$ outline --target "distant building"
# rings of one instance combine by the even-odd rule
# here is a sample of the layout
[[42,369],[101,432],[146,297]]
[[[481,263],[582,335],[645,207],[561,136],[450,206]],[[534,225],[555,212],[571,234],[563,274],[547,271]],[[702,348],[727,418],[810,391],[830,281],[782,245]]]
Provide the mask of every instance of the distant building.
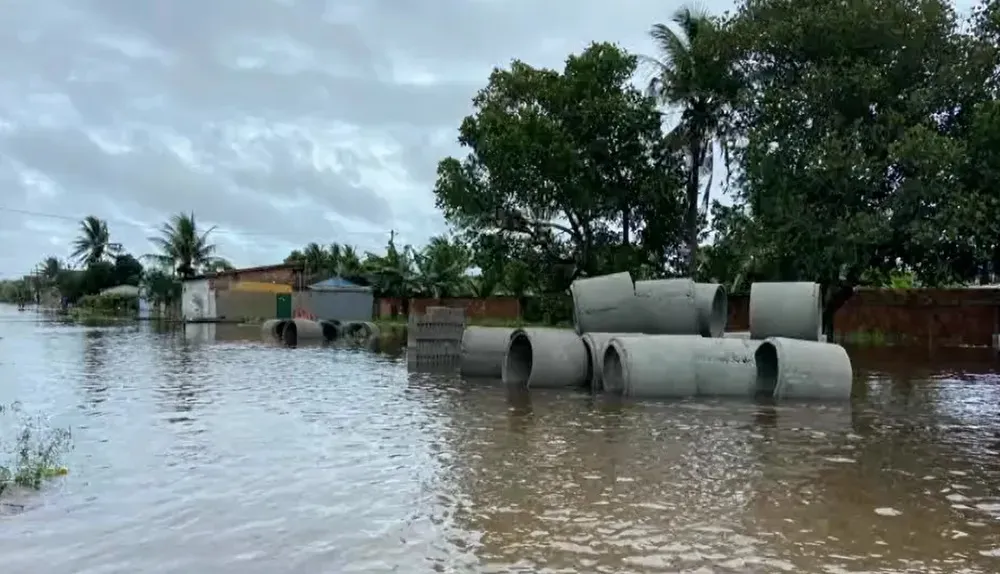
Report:
[[255,284],[253,291],[260,292],[264,290],[261,284],[272,284],[276,286],[274,290],[278,295],[275,314],[284,315],[282,307],[287,307],[287,314],[291,315],[291,298],[287,286],[294,290],[304,289],[304,265],[300,263],[287,263],[277,265],[263,266],[204,274],[189,278],[182,282],[182,301],[181,308],[183,320],[210,322],[223,319],[217,315],[217,293],[228,291],[242,282]]

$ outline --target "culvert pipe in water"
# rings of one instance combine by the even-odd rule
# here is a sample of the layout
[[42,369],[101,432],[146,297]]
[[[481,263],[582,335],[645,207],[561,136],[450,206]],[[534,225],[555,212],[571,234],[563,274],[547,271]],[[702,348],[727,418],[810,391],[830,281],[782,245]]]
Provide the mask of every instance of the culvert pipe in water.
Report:
[[572,330],[551,328],[527,328],[514,331],[509,337],[502,369],[502,379],[505,384],[521,386],[529,388],[555,388],[584,387],[590,379],[589,369],[591,364],[586,346],[579,335]]
[[643,336],[638,333],[592,333],[584,333],[581,337],[587,348],[591,364],[589,385],[592,392],[599,392],[603,390],[603,361],[607,346],[611,339],[616,337],[635,336]]
[[765,339],[771,337],[780,337],[818,342],[823,332],[822,308],[823,309],[821,286],[811,282],[758,282],[752,284],[749,305],[749,319],[751,339]]
[[635,284],[636,305],[642,317],[642,332],[655,335],[691,335],[700,333],[699,311],[696,300],[696,283],[689,279],[638,280]]
[[762,341],[755,353],[756,375],[756,391],[759,395],[772,396],[776,399],[807,400],[849,400],[852,392],[853,372],[849,355],[843,347],[832,343],[773,337]]
[[609,393],[638,398],[688,397],[697,394],[697,382],[694,357],[695,343],[704,339],[699,336],[678,337],[663,335],[659,336],[651,335],[640,337],[613,337],[608,343],[603,360],[603,387]]
[[762,342],[736,338],[708,338],[697,335],[660,335],[640,337],[612,337],[605,352],[603,369],[604,387],[610,392],[638,398],[668,398],[696,396],[739,397],[753,397],[758,382],[754,353]]
[[574,280],[570,287],[572,298],[574,328],[578,334],[590,332],[630,332],[642,330],[643,320],[635,301],[635,290],[633,281],[628,271],[602,276]]
[[262,338],[266,341],[283,341],[282,335],[284,327],[286,326],[287,320],[277,319],[270,319],[261,324],[261,332]]
[[469,326],[464,330],[461,345],[460,374],[465,377],[502,379],[504,360],[510,338],[516,328]]
[[307,319],[296,318],[287,321],[282,333],[282,339],[284,343],[289,346],[296,346],[303,343],[316,343],[325,341],[323,329],[319,322]]

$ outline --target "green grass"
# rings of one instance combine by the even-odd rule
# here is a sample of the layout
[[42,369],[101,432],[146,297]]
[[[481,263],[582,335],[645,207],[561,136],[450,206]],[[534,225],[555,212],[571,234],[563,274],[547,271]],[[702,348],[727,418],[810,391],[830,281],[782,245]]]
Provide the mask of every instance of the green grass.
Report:
[[0,413],[5,423],[13,422],[15,429],[12,442],[0,434],[0,495],[13,486],[31,489],[40,489],[46,479],[64,475],[69,471],[62,465],[62,456],[70,449],[71,435],[67,429],[52,429],[39,417],[32,417],[25,414],[17,403],[9,406],[0,405]]

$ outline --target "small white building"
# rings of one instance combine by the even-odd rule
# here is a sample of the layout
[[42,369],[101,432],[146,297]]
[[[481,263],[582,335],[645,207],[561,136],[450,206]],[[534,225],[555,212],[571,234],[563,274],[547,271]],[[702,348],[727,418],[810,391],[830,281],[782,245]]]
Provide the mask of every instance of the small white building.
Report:
[[209,278],[201,277],[182,282],[182,290],[181,313],[184,321],[216,321],[216,293]]

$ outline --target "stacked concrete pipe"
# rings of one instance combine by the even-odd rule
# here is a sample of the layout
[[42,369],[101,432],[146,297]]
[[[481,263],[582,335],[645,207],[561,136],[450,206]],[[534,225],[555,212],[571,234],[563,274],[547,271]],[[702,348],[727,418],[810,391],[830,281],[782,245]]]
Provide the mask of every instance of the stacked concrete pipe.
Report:
[[728,301],[726,291],[721,284],[698,283],[688,278],[638,281],[635,284],[636,303],[644,320],[643,332],[650,334],[671,334],[682,335],[699,334],[705,337],[721,337],[724,333],[728,316]]
[[771,337],[781,337],[812,341],[819,341],[823,333],[823,324],[822,313],[823,307],[821,285],[810,282],[758,282],[751,285],[749,308],[750,335],[752,339],[765,339]]
[[635,288],[631,275],[625,272],[575,280],[570,287],[573,305],[573,320],[575,329],[578,334],[593,332],[631,332],[643,330],[644,322],[641,310],[636,303]]
[[505,384],[534,388],[555,388],[584,387],[590,379],[590,362],[587,349],[580,336],[568,329],[545,328],[526,328],[514,331],[509,337],[502,369],[502,379]]

